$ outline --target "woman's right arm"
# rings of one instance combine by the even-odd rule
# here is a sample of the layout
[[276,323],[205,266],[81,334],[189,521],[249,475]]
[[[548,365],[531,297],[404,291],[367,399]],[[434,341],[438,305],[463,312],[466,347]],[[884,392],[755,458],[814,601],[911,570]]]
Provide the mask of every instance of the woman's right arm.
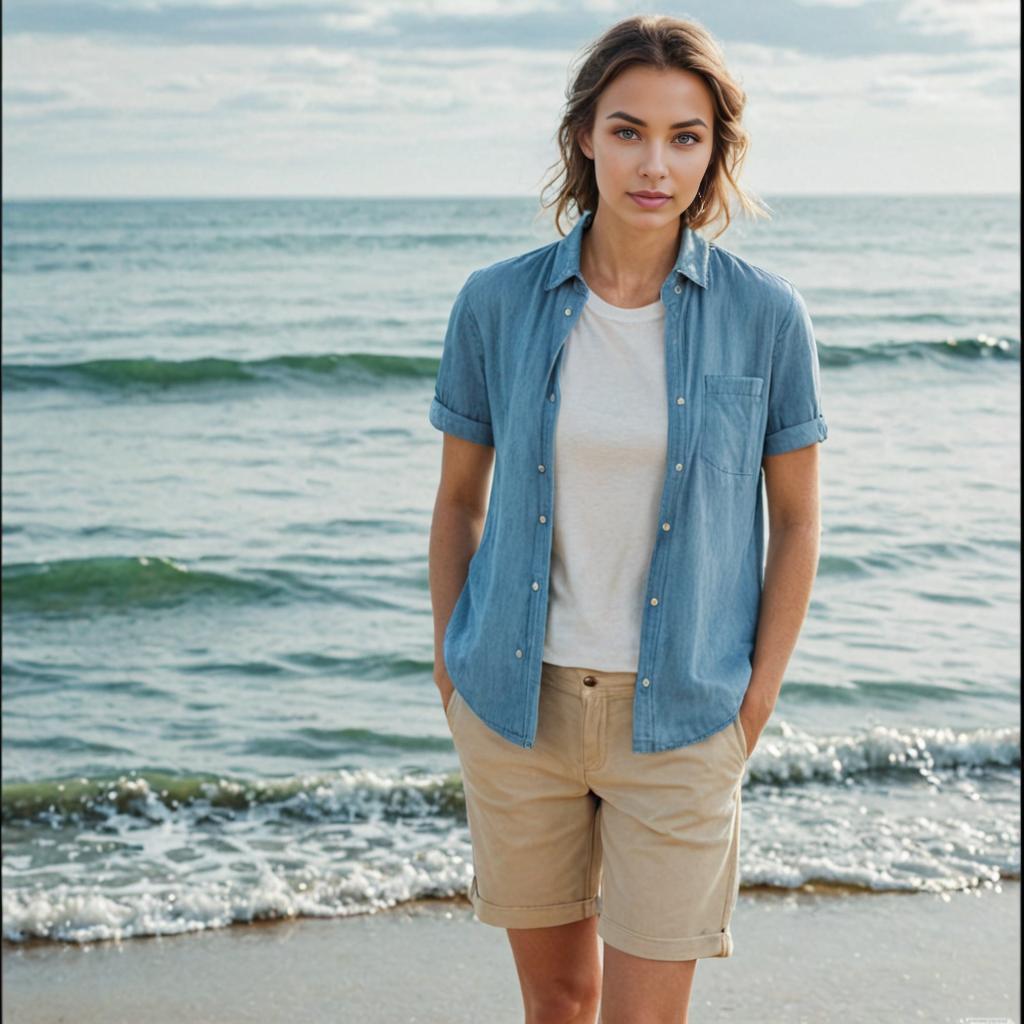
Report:
[[445,432],[443,438],[441,478],[435,502],[429,542],[429,581],[434,619],[434,681],[440,691],[445,710],[453,688],[443,657],[443,641],[448,622],[466,580],[469,564],[480,543],[487,510],[487,500],[495,452],[492,446],[475,443]]

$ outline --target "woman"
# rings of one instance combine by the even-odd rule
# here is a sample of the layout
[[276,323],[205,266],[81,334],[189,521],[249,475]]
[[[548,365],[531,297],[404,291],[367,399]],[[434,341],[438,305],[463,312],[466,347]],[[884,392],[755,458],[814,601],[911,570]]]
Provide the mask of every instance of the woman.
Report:
[[[614,26],[590,47],[571,85],[560,137],[564,182],[558,193],[556,223],[571,205],[581,217],[561,240],[471,273],[453,304],[429,418],[446,435],[430,544],[430,581],[435,617],[435,677],[460,761],[475,868],[469,894],[480,921],[507,928],[529,1021],[594,1021],[599,1002],[604,1022],[684,1020],[697,958],[731,956],[730,919],[738,894],[741,789],[745,766],[770,715],[809,602],[818,556],[819,525],[817,443],[826,438],[813,329],[802,298],[788,281],[704,240],[694,229],[728,215],[729,192],[750,212],[759,212],[733,179],[748,145],[740,119],[745,100],[712,38],[698,25],[668,17],[633,17]],[[770,534],[765,565],[762,495],[767,497]]]

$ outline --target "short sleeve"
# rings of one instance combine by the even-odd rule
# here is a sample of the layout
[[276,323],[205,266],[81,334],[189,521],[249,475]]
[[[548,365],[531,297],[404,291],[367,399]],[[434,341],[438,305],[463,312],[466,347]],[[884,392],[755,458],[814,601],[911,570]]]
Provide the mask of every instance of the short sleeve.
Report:
[[450,313],[433,397],[429,411],[429,421],[436,428],[477,444],[493,446],[494,442],[487,391],[482,339],[478,323],[469,302],[468,290],[475,271],[463,285],[455,299]]
[[786,282],[791,292],[791,304],[779,327],[774,344],[768,401],[767,423],[763,451],[765,456],[779,454],[825,440],[828,435],[828,427],[821,408],[820,370],[813,325],[805,303],[799,292]]

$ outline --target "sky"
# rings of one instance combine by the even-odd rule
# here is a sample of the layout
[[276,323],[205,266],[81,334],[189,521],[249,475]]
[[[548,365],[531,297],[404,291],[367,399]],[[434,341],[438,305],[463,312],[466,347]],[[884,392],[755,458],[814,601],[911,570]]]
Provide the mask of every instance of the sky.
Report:
[[555,136],[573,63],[588,44],[619,19],[638,13],[666,13],[698,21],[715,36],[748,98],[744,121],[753,141],[740,180],[757,194],[1020,194],[1020,21],[1017,0],[694,0],[684,7],[634,7],[609,0],[267,0],[6,0],[3,4],[3,198],[207,196],[538,196],[557,154]]

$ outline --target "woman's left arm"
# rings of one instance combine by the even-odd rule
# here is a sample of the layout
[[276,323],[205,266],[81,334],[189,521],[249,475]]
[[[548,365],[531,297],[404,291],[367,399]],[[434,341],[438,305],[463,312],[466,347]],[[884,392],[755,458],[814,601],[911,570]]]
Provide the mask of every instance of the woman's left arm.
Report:
[[747,739],[748,753],[752,753],[759,737],[774,709],[788,663],[797,641],[809,604],[819,558],[820,521],[817,442],[777,455],[766,455],[763,459],[765,490],[768,506],[769,536],[751,679],[740,710],[740,721]]

